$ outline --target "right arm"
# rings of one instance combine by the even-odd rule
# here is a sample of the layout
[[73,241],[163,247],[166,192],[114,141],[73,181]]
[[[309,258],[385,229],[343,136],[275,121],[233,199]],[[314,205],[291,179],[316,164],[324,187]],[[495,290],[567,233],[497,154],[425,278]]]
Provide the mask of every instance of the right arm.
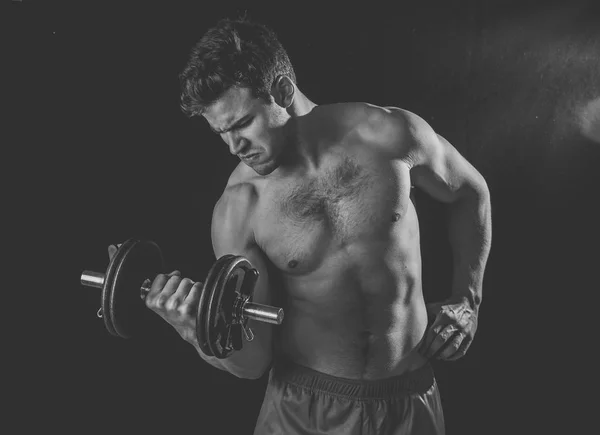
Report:
[[[206,356],[201,350],[196,340],[196,312],[202,289],[202,282],[195,283],[187,278],[182,278],[177,270],[167,275],[162,273],[156,277],[146,298],[146,305],[174,327],[185,341],[194,346],[201,358],[216,368],[227,371],[240,378],[259,379],[270,367],[272,356],[272,326],[266,323],[249,320],[247,325],[255,332],[254,340],[250,342],[243,339],[243,348],[224,359]],[[257,197],[254,187],[248,184],[239,184],[232,186],[228,186],[214,208],[212,223],[212,242],[214,253],[217,259],[227,254],[245,256],[259,273],[252,300],[256,303],[271,305],[271,300],[268,283],[267,258],[257,245],[252,228],[253,212]]]
[[[267,259],[265,255],[256,243],[253,230],[253,213],[257,199],[257,195],[253,186],[249,184],[238,184],[227,187],[214,209],[212,223],[212,241],[214,253],[217,259],[227,254],[244,256],[259,273],[252,300],[256,303],[271,305],[271,298],[267,266]],[[272,357],[272,325],[250,319],[247,324],[255,334],[254,340],[250,342],[243,339],[243,348],[222,360],[212,357],[207,357],[195,346],[202,358],[214,366],[227,371],[241,378],[258,379],[270,368]]]

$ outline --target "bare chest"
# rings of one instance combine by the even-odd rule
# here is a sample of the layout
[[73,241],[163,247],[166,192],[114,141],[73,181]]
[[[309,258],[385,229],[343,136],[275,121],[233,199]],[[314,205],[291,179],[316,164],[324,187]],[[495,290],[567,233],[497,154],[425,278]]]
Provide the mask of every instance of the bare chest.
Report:
[[310,273],[342,249],[352,246],[390,240],[395,228],[406,212],[409,200],[410,181],[403,182],[398,169],[393,163],[367,159],[343,157],[331,160],[316,177],[295,180],[277,185],[263,197],[258,235],[264,250],[276,267],[287,272],[302,274]]

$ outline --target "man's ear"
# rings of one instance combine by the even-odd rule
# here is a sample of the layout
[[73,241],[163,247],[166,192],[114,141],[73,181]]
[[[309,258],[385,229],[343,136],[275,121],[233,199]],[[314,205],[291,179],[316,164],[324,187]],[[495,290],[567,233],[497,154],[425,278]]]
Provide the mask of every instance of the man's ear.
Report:
[[288,76],[282,75],[276,78],[273,83],[271,91],[271,94],[277,104],[285,109],[289,108],[292,104],[294,100],[295,94],[295,86],[291,79]]

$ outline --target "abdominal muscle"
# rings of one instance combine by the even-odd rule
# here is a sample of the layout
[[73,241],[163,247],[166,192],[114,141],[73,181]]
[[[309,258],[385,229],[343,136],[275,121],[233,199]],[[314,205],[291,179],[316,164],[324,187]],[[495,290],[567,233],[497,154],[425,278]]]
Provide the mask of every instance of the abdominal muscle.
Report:
[[387,378],[417,369],[425,363],[425,359],[414,350],[423,335],[427,324],[427,316],[420,283],[420,267],[415,265],[414,270],[404,264],[395,271],[390,269],[383,260],[369,265],[362,263],[356,264],[341,255],[333,255],[317,270],[308,275],[288,278],[284,286],[288,295],[283,324],[278,328],[276,357],[282,357],[324,373],[343,378],[372,380]]

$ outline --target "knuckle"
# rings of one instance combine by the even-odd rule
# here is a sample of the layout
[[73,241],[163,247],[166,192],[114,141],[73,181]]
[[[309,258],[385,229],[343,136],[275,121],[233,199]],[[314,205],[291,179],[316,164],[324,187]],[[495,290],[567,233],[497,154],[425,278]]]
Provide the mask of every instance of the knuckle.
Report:
[[177,275],[171,275],[170,277],[169,275],[168,282],[169,284],[177,282],[178,283],[182,280],[181,276]]
[[164,296],[160,295],[155,299],[154,303],[154,307],[158,309],[163,309],[165,305],[166,299]]
[[148,308],[153,309],[154,309],[155,303],[155,299],[150,297],[148,297],[145,299],[145,303]]
[[445,341],[449,338],[450,334],[448,330],[444,331],[439,334],[439,338]]
[[156,276],[152,282],[151,286],[153,287],[157,287],[157,286],[162,288],[167,280],[167,276],[164,274],[160,274]]
[[180,283],[180,286],[184,286],[190,288],[194,285],[194,281],[188,278],[183,278]]
[[192,313],[192,306],[189,304],[181,304],[177,309],[178,312],[181,316],[186,317],[191,315]]
[[196,287],[192,287],[186,297],[186,304],[195,304],[197,305],[201,294],[201,290]]
[[179,303],[178,299],[172,297],[168,299],[167,300],[164,305],[166,311],[173,311],[177,310]]

